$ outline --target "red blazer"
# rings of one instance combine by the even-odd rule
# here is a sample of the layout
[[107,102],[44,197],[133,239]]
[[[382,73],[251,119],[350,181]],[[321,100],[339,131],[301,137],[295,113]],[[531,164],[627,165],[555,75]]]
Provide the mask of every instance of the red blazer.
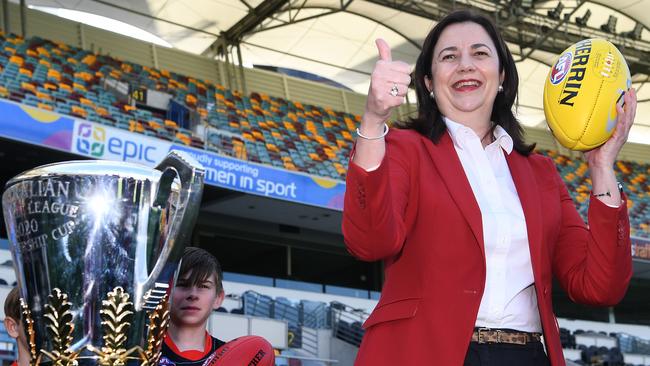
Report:
[[[348,173],[342,227],[347,248],[357,258],[368,261],[385,260],[385,280],[379,303],[365,323],[366,332],[355,365],[462,365],[470,342],[485,284],[486,268],[481,213],[449,135],[445,133],[437,145],[415,131],[391,129],[386,138],[386,155],[378,170],[366,172],[351,162]],[[594,198],[589,201],[589,229],[580,217],[551,159],[535,154],[526,157],[513,150],[507,160],[525,215],[539,310],[548,354],[553,366],[565,365],[551,298],[552,276],[556,277],[574,302],[611,307],[623,298],[632,274],[631,248],[626,201],[618,208],[611,208]]]

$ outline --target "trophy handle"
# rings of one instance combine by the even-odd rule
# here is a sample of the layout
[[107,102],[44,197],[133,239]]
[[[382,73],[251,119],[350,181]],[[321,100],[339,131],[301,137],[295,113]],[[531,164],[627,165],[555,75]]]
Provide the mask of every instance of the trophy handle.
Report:
[[[173,150],[159,164],[156,169],[162,171],[155,198],[152,207],[166,207],[173,182],[178,177],[181,184],[180,192],[175,211],[167,230],[164,236],[165,240],[155,264],[148,275],[136,276],[135,285],[135,305],[137,311],[148,305],[154,306],[158,304],[147,304],[144,294],[154,287],[162,287],[165,293],[172,284],[170,280],[173,276],[183,251],[188,242],[199,211],[205,175],[205,171],[201,164],[187,154],[181,151]],[[147,269],[147,250],[140,250],[136,255],[136,269]],[[163,280],[167,279],[165,283],[155,283],[161,274],[165,275]]]

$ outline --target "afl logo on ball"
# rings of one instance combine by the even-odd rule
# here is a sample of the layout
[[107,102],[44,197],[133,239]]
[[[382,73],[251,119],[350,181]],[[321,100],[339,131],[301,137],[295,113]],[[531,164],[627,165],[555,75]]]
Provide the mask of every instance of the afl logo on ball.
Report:
[[565,77],[568,73],[570,69],[572,60],[572,52],[567,52],[560,56],[560,57],[553,68],[550,74],[550,82],[554,85],[556,85],[563,81]]

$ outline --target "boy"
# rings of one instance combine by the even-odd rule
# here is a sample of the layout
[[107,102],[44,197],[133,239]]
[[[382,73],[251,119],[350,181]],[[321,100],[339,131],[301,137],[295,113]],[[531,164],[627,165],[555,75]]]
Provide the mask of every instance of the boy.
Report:
[[14,287],[7,296],[5,300],[4,307],[5,317],[4,321],[5,327],[9,335],[16,340],[18,352],[18,359],[12,363],[12,366],[29,366],[30,356],[25,331],[22,322],[20,299],[18,288]]
[[210,364],[215,355],[215,351],[225,343],[209,334],[206,329],[207,322],[212,311],[220,307],[224,299],[224,293],[222,285],[222,272],[220,264],[214,256],[202,249],[195,247],[187,247],[184,253],[176,285],[173,292],[171,310],[171,321],[163,343],[160,366],[198,366]]

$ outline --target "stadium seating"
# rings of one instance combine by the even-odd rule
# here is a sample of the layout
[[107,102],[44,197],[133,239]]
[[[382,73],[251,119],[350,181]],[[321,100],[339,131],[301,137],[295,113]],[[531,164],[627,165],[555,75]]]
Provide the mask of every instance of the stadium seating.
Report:
[[353,115],[256,93],[246,96],[219,85],[161,70],[157,70],[62,44],[48,41],[36,37],[26,40],[12,34],[0,37],[2,45],[0,84],[0,96],[28,105],[58,112],[164,139],[203,148],[203,139],[159,114],[124,103],[102,86],[101,81],[107,77],[171,94],[174,100],[197,112],[206,124],[215,128],[217,132],[209,131],[206,137],[209,144],[207,148],[243,159],[287,169],[340,179],[344,177],[346,160],[353,139],[351,133],[360,117]]
[[302,300],[300,302],[300,306],[302,310],[301,315],[301,323],[308,327],[315,328],[328,328],[330,324],[331,317],[330,316],[329,308],[326,303],[318,301]]
[[[253,162],[334,179],[345,179],[347,160],[353,141],[353,133],[360,120],[360,116],[253,92],[249,95],[209,82],[163,70],[159,70],[36,37],[25,39],[13,34],[0,34],[0,97],[35,107],[73,116],[178,143],[206,149]],[[127,104],[101,84],[106,77],[138,86],[171,94],[174,101],[197,113],[206,132],[201,135],[179,125],[161,113]],[[629,198],[628,203],[633,237],[650,238],[650,188],[647,177],[650,172],[650,164],[619,161],[616,166]],[[586,174],[587,166],[582,159],[572,159],[555,151],[539,151],[553,159],[573,198],[578,204],[579,211],[585,220],[591,183]],[[634,254],[642,258],[650,258],[650,246],[639,245]]]
[[[650,187],[647,178],[650,173],[650,164],[643,164],[626,161],[617,161],[616,171],[620,174],[619,178],[628,197],[628,209],[630,217],[631,235],[643,238],[650,238]],[[551,150],[542,150],[538,152],[553,159],[560,175],[563,179],[583,219],[587,220],[588,201],[591,190],[591,181],[588,177],[587,172],[588,167],[583,159],[574,159]],[[650,258],[650,246],[642,245],[635,255],[642,258]]]
[[352,308],[339,302],[333,302],[328,305],[322,302],[305,300],[295,301],[282,297],[273,298],[250,290],[241,295],[245,315],[266,317],[288,321],[288,327],[290,334],[290,347],[299,348],[303,345],[302,332],[303,327],[322,329],[332,329],[332,335],[358,347],[364,334],[362,323],[368,315],[366,312]]
[[288,321],[290,327],[295,326],[297,327],[300,322],[300,311],[297,305],[292,302],[288,299],[284,297],[277,297],[273,303],[274,305],[272,314],[274,319],[279,319]]
[[207,123],[216,129],[209,132],[207,138],[210,147],[242,159],[295,171],[301,171],[321,176],[341,179],[345,177],[347,156],[353,140],[350,131],[354,129],[360,117],[290,101],[253,92],[248,98],[224,89],[217,101],[216,110],[208,112]]
[[571,333],[568,329],[564,328],[560,328],[560,337],[561,343],[563,348],[576,348],[576,342],[575,335]]
[[259,294],[252,291],[247,291],[242,295],[243,300],[243,304],[244,314],[248,315],[266,317],[271,319],[273,312],[273,299],[268,296]]
[[289,347],[298,348],[302,347],[302,327],[306,327],[318,329],[326,329],[330,328],[330,317],[329,306],[322,302],[305,300],[295,301],[282,297],[273,298],[250,290],[243,293],[241,297],[243,304],[243,314],[245,315],[266,317],[281,320],[287,321],[289,331],[291,334]]
[[[261,303],[265,303],[264,309],[270,309],[270,315],[262,315],[267,317],[286,320],[288,324],[291,348],[300,348],[304,346],[305,340],[304,327],[331,329],[333,337],[358,347],[361,342],[364,332],[362,324],[369,314],[365,311],[353,308],[341,302],[333,301],[328,304],[316,301],[290,299],[279,296],[275,298],[257,293],[253,291],[246,291],[241,297],[247,315],[256,316],[269,313],[254,310]],[[560,338],[565,355],[571,364],[586,365],[634,366],[639,365],[650,365],[650,341],[629,334],[577,329],[572,332],[565,328],[560,328]],[[313,314],[326,314],[318,321],[314,320]]]
[[165,115],[134,107],[119,100],[117,96],[103,87],[102,81],[108,77],[157,90],[168,91],[174,88],[179,88],[179,92],[172,94],[177,98],[187,98],[187,90],[193,91],[197,89],[196,83],[188,79],[183,86],[176,82],[179,77],[134,64],[118,60],[108,56],[99,55],[63,44],[44,40],[36,37],[26,40],[18,36],[12,34],[1,37],[0,64],[2,71],[0,75],[0,96],[31,106],[78,117],[94,122],[126,129],[163,139],[202,148],[203,142],[192,135],[191,131],[181,128],[172,121],[166,119]]
[[[638,337],[623,333],[609,333],[577,329],[572,334],[567,328],[560,328],[560,335],[564,353],[568,360],[580,365],[612,365],[610,366],[644,365],[650,363],[650,341],[642,339]],[[629,364],[628,360],[635,362]],[[636,360],[641,360],[637,364]]]

